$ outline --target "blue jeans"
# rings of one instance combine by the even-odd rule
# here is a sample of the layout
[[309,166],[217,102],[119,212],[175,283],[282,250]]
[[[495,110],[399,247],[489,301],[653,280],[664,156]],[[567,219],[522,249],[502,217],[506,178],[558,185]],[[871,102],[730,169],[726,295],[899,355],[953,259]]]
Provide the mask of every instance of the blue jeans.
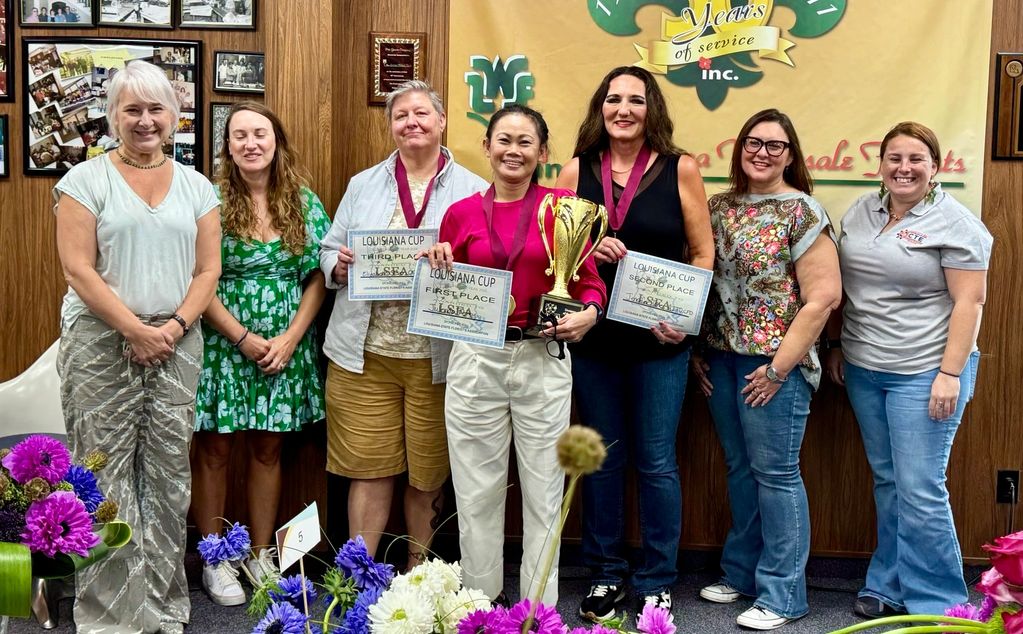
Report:
[[637,472],[643,561],[632,577],[631,584],[638,595],[648,595],[669,589],[676,579],[678,550],[681,530],[681,492],[676,450],[676,437],[687,381],[689,355],[687,351],[671,358],[631,363],[617,359],[604,360],[577,356],[573,357],[573,386],[579,421],[599,431],[608,447],[608,454],[601,470],[583,478],[583,559],[593,572],[593,583],[622,586],[628,576],[629,566],[624,556],[624,475],[627,458],[631,448]]
[[725,455],[732,524],[726,539],[721,561],[724,582],[743,594],[756,597],[755,604],[787,618],[797,618],[808,613],[805,572],[809,551],[809,519],[808,504],[799,466],[799,456],[809,410],[812,388],[798,369],[794,369],[767,405],[753,408],[744,403],[745,395],[740,393],[749,381],[743,377],[771,360],[767,357],[712,351],[705,357],[710,369],[708,375],[713,387],[709,405]]
[[844,366],[846,389],[859,424],[867,457],[873,472],[878,544],[869,564],[865,585],[859,594],[876,598],[889,605],[916,614],[942,614],[945,608],[967,600],[968,594],[963,577],[962,560],[945,481],[951,447],[967,402],[972,398],[980,353],[973,353],[960,376],[960,391],[955,413],[945,420],[932,420],[928,414],[929,397],[937,369],[913,375],[903,375],[867,370],[847,362]]

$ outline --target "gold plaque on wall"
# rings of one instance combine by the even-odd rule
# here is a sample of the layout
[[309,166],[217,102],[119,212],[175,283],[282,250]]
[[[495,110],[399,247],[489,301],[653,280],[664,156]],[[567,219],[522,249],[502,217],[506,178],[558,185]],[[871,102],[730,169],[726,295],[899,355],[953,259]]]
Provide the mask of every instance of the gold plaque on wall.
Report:
[[389,92],[393,91],[400,84],[410,80],[422,78],[425,59],[426,33],[396,33],[370,32],[370,49],[369,105],[383,105]]

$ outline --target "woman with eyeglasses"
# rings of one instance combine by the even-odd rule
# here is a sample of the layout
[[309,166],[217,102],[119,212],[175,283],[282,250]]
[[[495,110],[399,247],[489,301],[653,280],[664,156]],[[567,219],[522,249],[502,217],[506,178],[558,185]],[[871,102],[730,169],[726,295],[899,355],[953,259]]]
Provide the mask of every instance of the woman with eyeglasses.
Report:
[[808,613],[805,574],[810,538],[808,504],[798,462],[812,391],[818,387],[822,370],[815,343],[829,316],[841,301],[841,284],[837,251],[828,215],[811,194],[812,182],[790,117],[772,108],[753,115],[742,127],[733,150],[729,190],[708,200],[716,248],[716,271],[704,321],[706,350],[702,358],[694,355],[693,369],[706,396],[725,455],[732,522],[721,559],[722,579],[700,590],[702,599],[728,604],[745,595],[756,601],[736,619],[740,626],[760,630],[773,630]]
[[[546,273],[549,259],[537,223],[538,209],[547,194],[571,197],[572,191],[543,187],[536,183],[536,166],[547,159],[549,128],[538,111],[513,103],[495,113],[489,123],[483,147],[493,169],[494,183],[486,190],[452,204],[441,223],[438,243],[425,252],[434,268],[449,267],[455,262],[513,271],[512,299],[505,345],[500,349],[459,342],[452,347],[445,397],[445,415],[452,479],[457,503],[463,581],[467,587],[475,587],[502,603],[505,504],[510,446],[514,440],[523,508],[523,550],[520,573],[520,597],[530,596],[544,582],[543,603],[556,605],[558,593],[558,558],[545,582],[539,577],[551,525],[558,520],[565,476],[557,460],[556,441],[569,425],[572,385],[571,363],[560,343],[579,341],[595,324],[606,302],[605,287],[590,256],[578,271],[580,280],[569,284],[569,293],[584,304],[584,310],[566,315],[536,336],[525,332],[536,324],[540,297],[554,282]],[[547,243],[553,244],[553,213],[547,213]]]

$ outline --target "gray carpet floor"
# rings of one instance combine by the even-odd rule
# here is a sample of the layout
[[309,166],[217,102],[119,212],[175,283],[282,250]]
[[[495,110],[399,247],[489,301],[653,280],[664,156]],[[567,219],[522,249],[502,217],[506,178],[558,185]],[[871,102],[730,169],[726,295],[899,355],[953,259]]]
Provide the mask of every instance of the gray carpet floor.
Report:
[[[819,634],[833,631],[859,621],[850,611],[866,565],[863,560],[822,559],[812,558],[808,569],[810,614],[777,630],[786,634]],[[717,633],[750,632],[735,625],[735,617],[752,604],[750,600],[742,600],[730,605],[714,604],[698,599],[699,588],[718,579],[712,565],[701,565],[683,573],[672,590],[674,602],[673,614],[680,633]],[[225,608],[213,604],[199,587],[198,562],[192,554],[187,563],[191,588],[192,614],[187,632],[195,634],[241,634],[250,632],[257,620],[246,615],[243,607]],[[579,602],[587,593],[589,584],[586,568],[570,565],[562,567],[559,606],[569,628],[588,625],[575,615]],[[60,601],[59,627],[48,631],[59,634],[75,632],[71,621],[71,599]],[[44,631],[34,621],[12,620],[9,631],[13,634],[39,634]],[[509,564],[507,568],[506,585],[513,601],[517,598],[517,565]],[[968,581],[979,575],[981,568],[969,568],[966,572]],[[634,621],[628,624],[634,630]]]

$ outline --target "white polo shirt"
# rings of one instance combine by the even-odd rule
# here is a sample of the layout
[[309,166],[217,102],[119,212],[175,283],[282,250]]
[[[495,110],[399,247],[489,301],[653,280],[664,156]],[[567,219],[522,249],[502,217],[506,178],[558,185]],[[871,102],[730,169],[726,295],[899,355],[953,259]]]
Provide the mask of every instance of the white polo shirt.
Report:
[[979,219],[938,185],[933,204],[923,200],[910,210],[901,222],[881,233],[888,221],[889,195],[866,194],[857,200],[843,218],[839,242],[842,279],[846,300],[843,316],[842,345],[845,359],[861,368],[898,374],[914,374],[939,368],[944,353],[953,304],[949,294],[943,269],[984,270],[988,268],[993,238]]

